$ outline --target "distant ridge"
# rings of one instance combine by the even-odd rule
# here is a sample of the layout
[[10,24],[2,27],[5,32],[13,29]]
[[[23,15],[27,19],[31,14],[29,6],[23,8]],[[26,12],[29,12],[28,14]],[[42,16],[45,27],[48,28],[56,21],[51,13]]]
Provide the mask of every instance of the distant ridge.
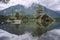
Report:
[[[29,8],[25,8],[23,5],[17,4],[19,5],[12,6],[8,8],[1,11],[0,10],[0,14],[7,15],[12,15],[13,14],[14,15],[17,10],[19,10],[17,11],[21,14],[19,15],[33,15],[35,12],[35,10],[38,5],[38,4],[33,3]],[[57,18],[59,18],[60,16],[60,14],[57,12],[47,8],[41,5],[41,7],[45,8],[46,10],[46,12],[44,13],[46,13],[52,17]]]

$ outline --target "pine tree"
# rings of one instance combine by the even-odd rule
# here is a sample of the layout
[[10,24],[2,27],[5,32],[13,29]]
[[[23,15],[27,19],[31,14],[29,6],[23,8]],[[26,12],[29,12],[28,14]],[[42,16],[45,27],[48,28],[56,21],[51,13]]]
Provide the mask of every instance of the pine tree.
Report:
[[34,17],[41,16],[41,14],[43,10],[42,11],[42,6],[40,5],[39,4],[35,10],[35,13],[33,15]]
[[19,11],[18,13],[17,11],[15,15],[16,19],[20,19],[19,16],[20,18]]
[[42,9],[41,5],[38,5],[37,9],[36,7],[36,12],[39,13],[43,12],[42,11]]

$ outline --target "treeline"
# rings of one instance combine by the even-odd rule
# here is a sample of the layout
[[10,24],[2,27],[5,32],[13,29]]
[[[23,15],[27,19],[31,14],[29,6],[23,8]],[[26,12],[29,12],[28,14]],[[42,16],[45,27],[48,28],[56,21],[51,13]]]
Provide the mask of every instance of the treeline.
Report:
[[9,17],[4,15],[0,15],[0,22],[5,22]]

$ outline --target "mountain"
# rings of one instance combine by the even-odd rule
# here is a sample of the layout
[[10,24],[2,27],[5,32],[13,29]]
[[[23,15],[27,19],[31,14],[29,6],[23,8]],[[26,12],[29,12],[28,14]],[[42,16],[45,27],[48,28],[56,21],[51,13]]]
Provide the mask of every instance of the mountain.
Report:
[[[41,5],[40,6],[43,11],[42,10],[42,14],[43,14],[47,13],[48,15],[54,18],[60,18],[60,10],[59,12],[57,11],[52,10]],[[31,7],[29,8],[32,9],[31,11],[35,10],[37,8],[38,4],[33,3]],[[45,12],[44,10],[45,8]]]
[[60,11],[57,11],[55,12],[60,14]]
[[17,10],[22,12],[23,11],[24,13],[23,9],[24,11],[24,6],[17,4],[19,5],[12,6],[8,8],[1,11],[0,10],[0,14],[9,15],[14,14]]
[[[21,14],[19,15],[31,15],[35,13],[35,9],[37,8],[38,4],[33,3],[29,8],[25,8],[25,7],[19,4],[14,6],[12,6],[8,8],[1,11],[0,10],[0,14],[9,15],[15,14],[16,10],[17,11]],[[40,5],[44,13],[44,15],[46,13],[52,17],[57,18],[59,18],[60,16],[60,14],[57,12],[52,10],[45,7],[41,5]],[[46,9],[45,13],[44,11],[44,7]],[[42,14],[43,14],[43,13],[42,12]]]
[[60,18],[60,13],[59,13],[56,11],[54,11],[50,9],[46,8],[46,13],[52,17],[55,18]]
[[[42,14],[43,14],[47,13],[48,15],[54,18],[60,18],[60,12],[54,11],[41,5],[40,6],[43,11],[42,10]],[[33,11],[35,11],[35,10],[38,6],[38,4],[33,3],[31,7],[29,7],[29,10]],[[44,11],[45,8],[46,11]],[[35,13],[36,12],[34,12],[34,13]]]
[[[0,11],[0,14],[4,14],[4,15],[11,15],[11,14],[15,14],[16,11],[18,11],[21,15],[30,15],[33,14],[36,7],[34,8],[34,6],[33,7],[25,8],[23,5],[19,5],[19,4],[17,5],[9,7],[10,8],[4,9],[4,10]],[[33,9],[34,8],[34,9]]]

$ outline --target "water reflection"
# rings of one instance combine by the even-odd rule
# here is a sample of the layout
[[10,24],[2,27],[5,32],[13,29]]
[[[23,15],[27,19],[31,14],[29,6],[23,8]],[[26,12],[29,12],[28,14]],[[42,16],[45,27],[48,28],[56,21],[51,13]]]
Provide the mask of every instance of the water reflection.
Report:
[[8,37],[3,37],[5,36],[1,37],[0,36],[0,40],[10,40],[10,38]]
[[46,32],[47,31],[51,30],[55,28],[60,28],[59,25],[60,27],[60,22],[56,22],[49,26],[50,27],[45,28],[44,26],[40,25],[39,25],[35,22],[33,21],[32,23],[31,21],[27,23],[23,23],[20,25],[7,24],[0,25],[0,29],[2,29],[9,32],[13,34],[20,35],[25,34],[23,33],[29,32],[33,34],[31,35],[37,35],[37,36],[42,34]]

